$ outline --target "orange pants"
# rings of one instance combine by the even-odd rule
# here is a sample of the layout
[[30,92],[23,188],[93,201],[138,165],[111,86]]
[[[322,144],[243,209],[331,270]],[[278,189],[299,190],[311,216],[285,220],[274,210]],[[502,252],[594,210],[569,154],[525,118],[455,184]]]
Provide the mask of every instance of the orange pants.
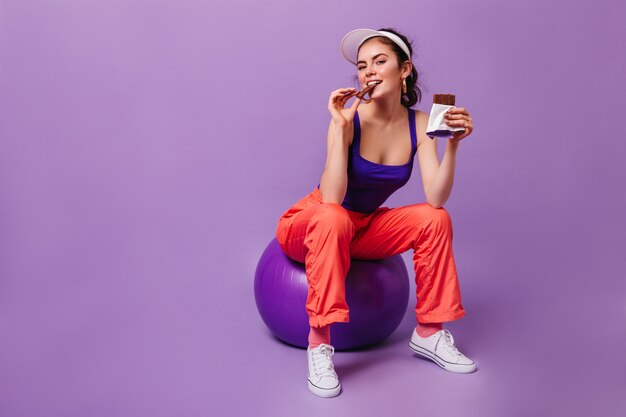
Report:
[[349,311],[345,298],[345,278],[349,269],[351,259],[382,259],[414,249],[413,259],[415,272],[417,301],[415,309],[417,321],[421,323],[439,323],[458,319],[466,315],[461,302],[460,289],[452,249],[452,226],[450,216],[444,208],[437,209],[425,203],[393,208],[381,207],[371,214],[360,213],[348,210],[336,203],[323,203],[318,187],[283,213],[278,223],[276,237],[285,254],[296,261],[305,263],[308,286],[306,309],[311,327],[321,327],[334,322],[349,322]]

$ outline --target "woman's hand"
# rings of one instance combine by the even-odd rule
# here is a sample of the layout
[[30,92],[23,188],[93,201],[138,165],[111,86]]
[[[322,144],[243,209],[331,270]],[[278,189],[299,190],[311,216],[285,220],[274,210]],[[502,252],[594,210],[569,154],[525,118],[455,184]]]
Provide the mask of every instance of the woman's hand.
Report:
[[329,98],[328,109],[336,126],[345,127],[352,123],[358,106],[363,99],[356,97],[355,100],[346,112],[342,112],[347,101],[358,92],[355,88],[342,88],[332,92]]
[[472,133],[473,129],[473,122],[467,110],[464,108],[455,107],[448,110],[444,116],[444,120],[447,125],[451,127],[462,127],[466,129],[463,131],[452,132],[453,136],[450,140],[457,143],[461,140],[468,136]]

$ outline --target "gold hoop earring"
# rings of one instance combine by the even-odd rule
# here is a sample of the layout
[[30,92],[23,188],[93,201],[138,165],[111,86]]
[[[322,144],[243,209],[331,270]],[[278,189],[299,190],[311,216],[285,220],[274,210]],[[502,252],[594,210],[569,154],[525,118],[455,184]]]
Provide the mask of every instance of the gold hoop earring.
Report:
[[407,93],[406,79],[403,79],[402,89],[402,93],[405,94]]

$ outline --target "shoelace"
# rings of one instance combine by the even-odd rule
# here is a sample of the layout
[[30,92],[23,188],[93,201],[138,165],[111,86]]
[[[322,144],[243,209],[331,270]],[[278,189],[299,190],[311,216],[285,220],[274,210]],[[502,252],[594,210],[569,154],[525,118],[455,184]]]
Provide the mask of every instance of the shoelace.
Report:
[[337,376],[334,370],[334,366],[332,362],[331,357],[334,353],[334,347],[330,345],[323,344],[318,347],[320,348],[312,350],[312,360],[314,367],[315,374],[319,377],[326,376],[338,377]]
[[439,340],[440,341],[441,341],[443,346],[446,350],[452,354],[459,356],[463,354],[458,350],[454,344],[454,339],[451,333],[446,329],[442,329],[442,335]]

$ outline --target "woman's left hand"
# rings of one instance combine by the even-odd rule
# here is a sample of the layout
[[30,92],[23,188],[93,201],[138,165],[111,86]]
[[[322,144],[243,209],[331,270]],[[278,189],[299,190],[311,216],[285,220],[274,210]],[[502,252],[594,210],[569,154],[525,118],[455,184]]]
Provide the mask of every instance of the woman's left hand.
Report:
[[466,130],[462,131],[452,132],[453,136],[450,140],[457,143],[461,140],[468,136],[472,133],[473,129],[473,122],[470,116],[468,111],[464,108],[459,107],[455,107],[450,109],[446,112],[444,117],[444,121],[448,126],[453,127],[462,127]]

